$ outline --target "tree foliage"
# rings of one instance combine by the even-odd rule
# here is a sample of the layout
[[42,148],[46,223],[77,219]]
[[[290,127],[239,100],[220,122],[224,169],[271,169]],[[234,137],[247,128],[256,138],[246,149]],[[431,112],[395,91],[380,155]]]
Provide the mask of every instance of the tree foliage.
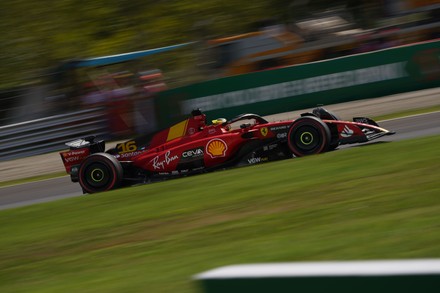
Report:
[[[207,1],[175,0],[117,0],[113,1],[95,0],[72,0],[44,1],[14,0],[16,1],[0,1],[1,32],[0,39],[0,72],[1,88],[28,82],[64,60],[93,57],[148,49],[180,43],[199,40],[204,37],[224,36],[248,31],[252,23],[264,18],[274,18],[280,21],[286,21],[290,16],[292,5],[310,2],[311,7],[326,6],[327,1],[276,0],[232,1],[213,0]],[[190,52],[180,52],[168,57],[175,61],[158,59],[165,62],[163,66],[177,69],[193,61]],[[346,2],[335,0],[332,4]]]

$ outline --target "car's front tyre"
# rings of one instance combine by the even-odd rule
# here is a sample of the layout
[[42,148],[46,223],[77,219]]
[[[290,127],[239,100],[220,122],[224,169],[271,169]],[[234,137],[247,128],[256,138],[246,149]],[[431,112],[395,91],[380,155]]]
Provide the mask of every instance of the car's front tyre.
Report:
[[289,128],[288,137],[288,146],[292,153],[297,157],[321,153],[327,151],[330,144],[331,134],[327,125],[318,118],[311,116],[305,116],[294,121]]

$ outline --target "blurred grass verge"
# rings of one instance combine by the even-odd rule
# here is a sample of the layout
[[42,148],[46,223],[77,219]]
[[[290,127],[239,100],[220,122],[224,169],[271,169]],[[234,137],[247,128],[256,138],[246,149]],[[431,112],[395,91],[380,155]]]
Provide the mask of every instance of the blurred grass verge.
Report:
[[0,211],[0,292],[198,292],[196,285],[190,278],[194,274],[223,265],[247,263],[321,260],[382,259],[440,257],[440,207],[439,196],[440,135],[415,140],[387,143],[377,143],[319,155],[258,165],[123,189],[95,195],[72,198],[9,210]]
[[0,187],[4,187],[32,182],[43,180],[50,179],[58,177],[67,176],[66,171],[61,171],[63,172],[55,172],[37,176],[28,177],[21,179],[12,180],[1,182],[0,183]]

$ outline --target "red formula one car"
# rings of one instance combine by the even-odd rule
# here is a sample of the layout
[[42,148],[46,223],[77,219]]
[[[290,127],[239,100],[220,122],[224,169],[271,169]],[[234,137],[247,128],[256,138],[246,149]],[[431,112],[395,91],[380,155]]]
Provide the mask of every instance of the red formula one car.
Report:
[[96,141],[93,136],[67,143],[71,150],[60,153],[65,167],[73,182],[79,182],[85,194],[110,190],[122,186],[148,182],[169,177],[182,176],[230,167],[255,164],[270,161],[321,153],[334,149],[343,144],[361,143],[394,133],[378,126],[373,120],[363,117],[353,118],[353,122],[339,120],[337,116],[323,108],[319,107],[295,120],[289,120],[277,122],[269,122],[257,114],[242,114],[228,121],[222,118],[213,121],[212,125],[206,125],[206,115],[199,110],[194,110],[189,118],[171,127],[148,136],[142,137],[118,144],[115,148],[105,151],[105,141]]

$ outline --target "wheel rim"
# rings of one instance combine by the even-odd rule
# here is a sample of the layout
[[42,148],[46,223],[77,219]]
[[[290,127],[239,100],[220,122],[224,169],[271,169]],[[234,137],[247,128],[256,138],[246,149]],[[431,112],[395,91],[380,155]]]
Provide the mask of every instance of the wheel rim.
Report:
[[320,147],[321,141],[321,139],[319,131],[315,128],[309,125],[299,126],[298,128],[293,134],[293,140],[295,143],[297,148],[302,152],[308,153],[311,152],[317,148]]
[[301,133],[300,138],[301,143],[304,145],[311,145],[309,144],[313,143],[314,138],[312,134],[311,133],[307,131],[308,132],[305,132]]
[[85,173],[85,177],[87,184],[95,188],[101,188],[107,186],[111,181],[111,172],[110,168],[106,165],[102,163],[97,163],[92,164],[86,168]]
[[99,183],[100,182],[104,179],[104,171],[101,169],[96,168],[98,169],[93,169],[91,172],[91,179],[95,182]]

